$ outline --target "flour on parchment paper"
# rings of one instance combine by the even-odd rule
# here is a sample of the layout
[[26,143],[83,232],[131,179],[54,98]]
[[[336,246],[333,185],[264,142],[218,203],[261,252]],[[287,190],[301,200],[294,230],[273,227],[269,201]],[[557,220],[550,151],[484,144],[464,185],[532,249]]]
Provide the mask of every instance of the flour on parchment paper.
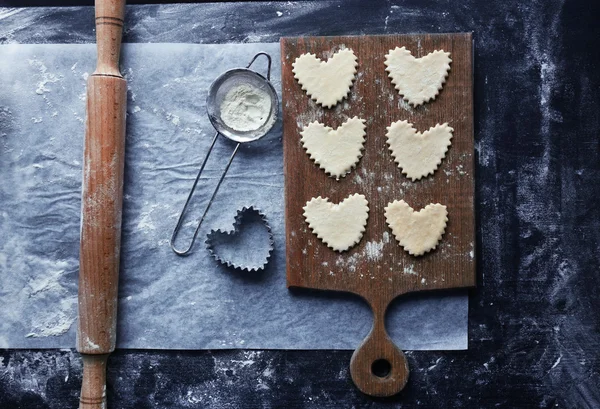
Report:
[[48,271],[29,281],[25,289],[29,294],[29,298],[35,298],[47,300],[55,300],[54,302],[48,303],[46,308],[41,309],[31,317],[31,332],[25,335],[27,337],[39,337],[58,336],[64,334],[70,329],[76,318],[77,312],[77,297],[73,295],[60,283],[64,278],[65,273],[68,263],[64,262],[57,262],[53,270]]
[[29,59],[28,62],[31,66],[36,68],[39,73],[35,76],[39,79],[35,93],[39,95],[42,95],[47,92],[51,91],[51,89],[47,87],[48,84],[55,83],[62,79],[62,75],[57,75],[49,72],[45,64],[41,61],[34,59]]

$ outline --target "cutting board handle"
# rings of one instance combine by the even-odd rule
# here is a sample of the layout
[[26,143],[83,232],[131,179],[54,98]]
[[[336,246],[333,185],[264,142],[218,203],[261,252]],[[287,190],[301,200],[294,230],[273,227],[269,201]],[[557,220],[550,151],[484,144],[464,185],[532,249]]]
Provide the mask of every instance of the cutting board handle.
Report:
[[374,323],[370,333],[352,355],[350,366],[350,370],[353,381],[359,390],[371,396],[384,397],[395,395],[403,389],[407,382],[409,374],[409,367],[404,353],[396,346],[388,335],[385,326],[385,312],[389,303],[383,303],[372,307],[374,314]]

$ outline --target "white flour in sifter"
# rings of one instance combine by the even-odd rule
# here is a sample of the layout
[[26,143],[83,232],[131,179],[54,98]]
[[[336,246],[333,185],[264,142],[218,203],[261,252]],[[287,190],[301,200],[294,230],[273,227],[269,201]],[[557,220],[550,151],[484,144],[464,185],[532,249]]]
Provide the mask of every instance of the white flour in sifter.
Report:
[[220,106],[221,118],[225,125],[237,131],[245,132],[259,129],[267,120],[271,109],[271,99],[268,93],[260,89],[248,84],[241,84],[234,87],[228,91]]

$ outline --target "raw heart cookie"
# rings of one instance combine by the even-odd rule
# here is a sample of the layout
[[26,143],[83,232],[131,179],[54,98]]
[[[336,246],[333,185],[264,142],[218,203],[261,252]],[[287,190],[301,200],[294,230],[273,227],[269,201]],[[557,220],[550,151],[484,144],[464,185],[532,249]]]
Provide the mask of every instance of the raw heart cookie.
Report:
[[437,125],[422,133],[417,132],[413,125],[406,121],[398,121],[392,123],[387,129],[387,142],[392,155],[399,167],[406,176],[414,181],[435,172],[444,157],[451,143],[453,128],[446,123]]
[[390,202],[385,209],[385,214],[386,220],[399,244],[412,255],[419,256],[436,248],[437,244],[444,234],[448,219],[446,206],[439,204],[430,204],[416,213],[404,200]]
[[435,98],[441,90],[450,69],[450,53],[440,50],[436,50],[421,58],[415,58],[405,47],[397,48],[390,50],[386,57],[385,65],[393,84],[407,102],[416,107]]
[[355,194],[348,197],[338,204],[330,203],[328,199],[319,197],[313,198],[303,207],[305,219],[313,232],[320,239],[329,247],[336,251],[343,252],[359,242],[365,230],[369,212],[368,203],[364,195],[359,194]]
[[345,97],[349,92],[355,77],[357,64],[357,59],[353,51],[349,49],[343,49],[336,53],[326,62],[319,59],[313,54],[303,54],[296,58],[292,71],[302,87],[312,99],[324,107],[329,108],[335,105]]
[[358,162],[362,155],[363,146],[365,142],[365,120],[354,117],[349,119],[335,130],[316,121],[311,123],[300,132],[302,136],[301,141],[309,156],[313,160],[328,174],[338,179],[345,176]]

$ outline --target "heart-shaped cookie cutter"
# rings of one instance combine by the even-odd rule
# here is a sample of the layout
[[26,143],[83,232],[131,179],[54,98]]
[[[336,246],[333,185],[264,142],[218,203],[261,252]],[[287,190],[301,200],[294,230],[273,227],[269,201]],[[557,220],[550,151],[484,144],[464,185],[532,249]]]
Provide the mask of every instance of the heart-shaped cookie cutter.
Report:
[[[216,261],[228,267],[248,272],[264,270],[270,259],[274,248],[274,238],[271,227],[265,214],[260,210],[253,206],[249,206],[238,210],[234,219],[233,230],[228,231],[224,231],[220,229],[213,229],[207,234],[205,242],[207,249]],[[262,265],[255,266],[239,264],[231,260],[222,258],[215,250],[213,241],[215,236],[224,234],[230,237],[234,236],[240,232],[240,226],[242,225],[244,218],[248,216],[251,212],[252,213],[259,218],[266,229],[269,239],[268,252],[264,262]]]

